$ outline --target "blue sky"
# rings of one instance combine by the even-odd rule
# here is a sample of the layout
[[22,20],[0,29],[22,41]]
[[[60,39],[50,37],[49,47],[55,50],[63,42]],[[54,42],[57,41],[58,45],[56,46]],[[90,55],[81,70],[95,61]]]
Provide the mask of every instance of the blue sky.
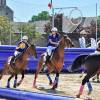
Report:
[[[20,21],[24,22],[25,20],[25,22],[30,20],[32,16],[32,15],[36,15],[42,11],[48,11],[51,15],[51,11],[48,7],[48,2],[49,4],[50,0],[7,0],[7,5],[13,9],[14,13],[14,20],[16,21]],[[84,17],[85,16],[95,16],[96,14],[96,1],[98,5],[98,15],[100,15],[100,1],[98,0],[51,0],[53,1],[53,5],[55,8],[58,7],[78,7],[81,11]],[[69,16],[69,12],[73,9],[68,9],[61,11],[61,12],[65,13],[65,15]],[[80,13],[76,11],[77,12],[73,12],[73,14],[77,15],[79,14],[80,16]],[[56,11],[54,12],[58,12],[60,11]]]

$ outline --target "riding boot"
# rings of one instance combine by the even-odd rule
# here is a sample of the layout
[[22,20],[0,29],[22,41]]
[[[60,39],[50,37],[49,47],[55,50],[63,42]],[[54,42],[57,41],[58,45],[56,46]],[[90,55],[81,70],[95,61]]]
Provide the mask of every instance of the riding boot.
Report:
[[16,56],[13,61],[13,64],[15,64],[16,58]]
[[51,56],[47,55],[46,58],[45,64],[47,64],[49,61]]
[[12,64],[15,65],[16,57],[15,55],[12,60]]
[[13,63],[13,66],[15,61],[13,60],[15,60],[15,56],[13,56],[10,62],[11,66]]

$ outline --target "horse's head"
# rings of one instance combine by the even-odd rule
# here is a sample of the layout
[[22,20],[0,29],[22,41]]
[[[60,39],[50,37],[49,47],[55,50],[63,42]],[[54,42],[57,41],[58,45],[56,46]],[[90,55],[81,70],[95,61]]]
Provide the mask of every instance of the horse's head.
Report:
[[32,56],[33,54],[36,59],[37,57],[36,46],[34,44],[30,44],[29,49],[29,53],[32,53]]
[[62,45],[69,47],[74,47],[74,45],[70,38],[66,35],[63,35],[61,39]]

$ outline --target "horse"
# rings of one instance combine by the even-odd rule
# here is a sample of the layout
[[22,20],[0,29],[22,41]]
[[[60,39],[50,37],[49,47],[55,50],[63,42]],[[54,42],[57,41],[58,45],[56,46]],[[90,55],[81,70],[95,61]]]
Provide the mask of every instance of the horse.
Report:
[[[55,49],[51,55],[50,61],[44,65],[46,66],[46,68],[44,72],[46,73],[46,74],[49,80],[49,84],[51,85],[52,83],[53,85],[52,89],[56,89],[58,85],[59,77],[59,73],[61,72],[64,62],[64,49],[67,45],[67,47],[71,47],[74,46],[74,45],[69,37],[65,35],[64,34],[60,40],[58,47]],[[34,79],[33,83],[33,87],[37,87],[36,84],[36,80],[39,73],[42,69],[43,68],[43,64],[45,63],[45,55],[48,53],[43,53],[40,57],[39,61],[38,62],[37,68]],[[55,72],[56,73],[56,77],[55,78],[54,83],[53,83],[51,78],[49,74],[52,72]]]
[[[22,55],[17,58],[15,63],[13,66],[11,61],[13,60],[12,59],[13,56],[10,56],[4,65],[3,69],[0,76],[0,81],[2,79],[3,75],[7,74],[11,74],[12,75],[8,78],[7,85],[7,86],[5,87],[10,88],[10,81],[15,75],[15,78],[13,86],[15,88],[21,84],[24,78],[24,73],[27,66],[26,66],[28,61],[29,60],[27,60],[30,55],[32,55],[36,58],[37,58],[37,54],[35,45],[31,44],[30,44],[28,48],[24,51]],[[21,73],[22,75],[22,76],[19,82],[17,84],[17,74],[18,74]]]
[[[100,82],[99,75],[100,74],[96,74],[92,79],[93,82],[96,80],[98,84]],[[83,74],[86,72],[82,71],[81,76],[80,74],[79,78],[83,77]]]
[[88,55],[83,54],[83,55],[78,56],[73,62],[70,68],[70,71],[74,71],[81,67],[81,65],[85,65],[84,66],[86,70],[86,74],[83,79],[79,90],[79,93],[76,95],[79,99],[82,94],[84,89],[85,84],[87,83],[88,88],[89,92],[88,90],[88,95],[91,94],[91,93],[93,90],[92,86],[89,80],[91,78],[97,74],[99,74],[100,72],[100,63],[99,58],[100,60],[100,54],[91,54],[87,56]]

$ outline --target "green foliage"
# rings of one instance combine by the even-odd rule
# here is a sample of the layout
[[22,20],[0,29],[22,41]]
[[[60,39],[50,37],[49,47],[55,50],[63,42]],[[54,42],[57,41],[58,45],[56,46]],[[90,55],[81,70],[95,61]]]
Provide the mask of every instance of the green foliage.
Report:
[[35,32],[35,38],[40,38],[41,37],[41,33],[37,32]]
[[97,23],[100,24],[100,16],[98,16],[97,19]]
[[31,20],[32,22],[42,20],[49,20],[49,13],[47,11],[43,11],[37,15],[33,15]]
[[34,35],[35,30],[35,26],[31,24],[27,23],[21,24],[23,23],[19,24],[18,29],[21,33],[22,32],[23,35],[30,35],[28,36],[32,35],[32,32]]
[[50,22],[49,22],[45,25],[44,32],[46,32],[48,35],[51,31],[51,29],[52,27]]
[[32,39],[40,38],[41,37],[41,33],[37,32],[36,33],[36,28],[34,24],[28,23],[24,24],[26,23],[22,24],[20,24],[18,28],[21,33],[22,31],[22,35],[26,35],[30,38],[30,42]]
[[2,44],[6,44],[4,43],[8,44],[10,36],[10,35],[12,32],[12,28],[11,23],[8,19],[7,17],[1,16],[0,17],[0,42],[1,40]]
[[9,20],[5,17],[4,16],[0,16],[0,32],[5,33],[9,33],[10,31],[10,26],[11,28]]

